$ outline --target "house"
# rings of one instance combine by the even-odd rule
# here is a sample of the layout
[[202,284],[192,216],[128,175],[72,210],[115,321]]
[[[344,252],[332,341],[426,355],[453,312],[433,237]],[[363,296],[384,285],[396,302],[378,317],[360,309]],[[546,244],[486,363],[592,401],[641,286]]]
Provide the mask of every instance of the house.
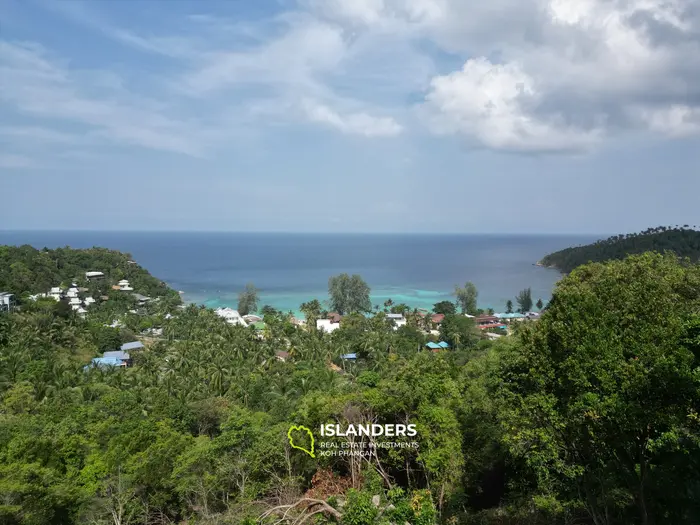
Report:
[[398,328],[406,325],[407,321],[405,317],[401,314],[388,313],[390,314],[386,314],[386,318],[393,322],[394,326],[394,329],[398,329]]
[[123,291],[133,291],[133,289],[130,285],[129,281],[125,279],[123,279],[118,282],[119,289]]
[[246,328],[248,325],[237,310],[234,310],[230,308],[220,308],[215,311],[216,315],[225,319],[229,324],[240,325]]
[[285,362],[288,358],[289,360],[290,355],[288,352],[284,351],[278,351],[276,354],[276,358],[280,361]]
[[82,302],[78,297],[71,297],[69,301],[69,304],[72,306],[76,305],[79,306],[83,303]]
[[340,323],[338,322],[334,323],[332,319],[317,319],[316,324],[317,330],[322,330],[327,333],[331,333],[340,327]]
[[263,318],[260,316],[252,314],[249,314],[241,317],[248,323],[254,323],[263,321]]
[[140,350],[145,348],[143,344],[144,343],[138,342],[140,341],[136,341],[134,342],[126,343],[121,346],[120,349],[122,352],[126,352],[136,350]]
[[481,315],[475,318],[475,322],[477,326],[489,325],[490,324],[499,323],[500,321],[498,317],[491,315]]
[[504,320],[521,320],[527,317],[523,314],[519,313],[495,313],[494,315],[497,319]]
[[132,294],[139,304],[139,305],[143,305],[150,300],[150,297],[145,296],[141,294],[135,293],[133,294]]
[[66,297],[71,298],[76,298],[78,297],[78,293],[77,289],[70,288],[66,293]]
[[116,351],[108,351],[103,353],[103,358],[114,358],[118,360],[123,363],[123,366],[131,366],[131,359],[130,355],[126,352],[122,350],[118,350]]
[[16,305],[15,295],[8,292],[0,292],[0,311],[10,311],[14,309]]
[[94,298],[92,297],[86,297],[84,300],[85,307],[95,303],[96,302]]
[[541,317],[541,313],[537,312],[527,312],[525,315],[526,318],[529,319],[533,320],[538,319]]
[[436,352],[441,351],[439,350],[449,349],[449,345],[447,342],[441,341],[438,343],[430,342],[425,345],[426,347],[434,352]]
[[76,310],[75,308],[76,313],[79,315],[84,316],[87,312],[88,311],[79,306]]
[[433,314],[432,317],[432,322],[435,324],[440,324],[444,320],[445,316],[444,314]]
[[494,323],[489,323],[476,326],[481,330],[490,329],[492,328],[507,329],[506,325],[500,322],[492,322]]
[[117,285],[112,285],[111,288],[113,290],[121,290],[121,287]]
[[489,339],[494,340],[503,337],[503,336],[504,335],[495,333],[489,332],[485,334]]
[[118,359],[113,357],[99,357],[97,358],[93,358],[90,365],[83,368],[86,369],[90,368],[90,366],[95,367],[103,368],[114,367],[127,367],[126,363],[125,363]]
[[344,360],[356,360],[357,358],[357,354],[355,353],[348,353],[350,354],[346,354],[339,356]]
[[104,273],[99,271],[89,271],[85,273],[85,276],[88,281],[92,279],[99,279],[104,278]]

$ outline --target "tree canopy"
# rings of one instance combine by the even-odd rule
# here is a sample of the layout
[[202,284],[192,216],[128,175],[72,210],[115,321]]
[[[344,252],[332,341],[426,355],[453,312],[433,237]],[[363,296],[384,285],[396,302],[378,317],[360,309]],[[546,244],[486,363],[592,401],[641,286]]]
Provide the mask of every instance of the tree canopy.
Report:
[[370,299],[370,288],[360,275],[349,275],[345,273],[339,275],[331,277],[328,283],[328,290],[330,301],[331,309],[342,315],[350,313],[360,313],[369,312],[373,309]]
[[523,314],[532,310],[533,302],[532,298],[531,289],[527,288],[528,289],[521,290],[516,297],[516,301],[518,305],[518,311]]
[[463,288],[456,286],[455,289],[455,294],[457,298],[457,302],[460,307],[462,313],[473,315],[477,315],[477,305],[478,291],[475,285],[471,282],[467,282]]
[[[108,300],[81,317],[52,300],[25,301],[17,311],[0,314],[0,522],[9,525],[76,525],[80,524],[159,525],[188,522],[240,525],[346,524],[587,525],[696,525],[700,517],[700,266],[672,255],[644,254],[622,260],[580,266],[558,284],[540,319],[514,323],[510,334],[492,341],[465,315],[447,313],[434,336],[431,316],[404,309],[408,324],[397,328],[384,312],[348,314],[333,333],[317,332],[311,320],[322,314],[320,302],[311,299],[302,305],[309,326],[297,326],[283,313],[267,308],[263,332],[228,323],[207,307],[156,301],[135,314],[129,301]],[[392,447],[372,446],[370,455],[320,455],[329,443],[345,451],[360,443],[352,436],[321,437],[318,429],[325,424],[416,424],[418,435],[387,438]],[[127,368],[87,366],[101,352],[137,338],[144,343]],[[311,429],[318,447],[314,458],[289,446],[288,431],[299,424]],[[428,341],[448,341],[449,350],[426,351]]]
[[448,315],[456,313],[456,307],[454,303],[450,301],[442,301],[435,304],[434,303],[433,312],[437,314],[441,314]]
[[240,292],[238,298],[238,310],[241,315],[245,315],[256,312],[259,299],[257,288],[252,283],[248,283],[243,291]]
[[599,262],[623,259],[629,255],[652,251],[662,253],[670,250],[680,257],[686,257],[693,261],[700,261],[700,231],[685,225],[683,226],[664,226],[653,228],[637,233],[612,236],[604,240],[600,240],[592,244],[567,248],[545,256],[539,263],[545,266],[556,268],[563,272],[568,273],[578,266],[591,262]]

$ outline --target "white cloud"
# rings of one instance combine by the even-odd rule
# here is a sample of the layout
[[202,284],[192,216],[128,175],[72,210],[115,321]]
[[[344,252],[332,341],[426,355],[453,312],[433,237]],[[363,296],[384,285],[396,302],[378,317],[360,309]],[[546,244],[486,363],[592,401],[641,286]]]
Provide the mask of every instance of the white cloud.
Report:
[[109,71],[79,71],[34,45],[4,44],[0,52],[2,98],[32,116],[80,123],[88,127],[92,136],[167,151],[201,156],[244,124],[228,118],[237,114],[246,124],[310,122],[345,133],[368,137],[390,137],[404,132],[415,100],[433,132],[461,136],[473,143],[498,150],[530,152],[586,151],[621,133],[642,131],[675,137],[698,133],[700,58],[700,0],[492,0],[483,3],[460,0],[298,0],[295,8],[265,19],[241,21],[210,14],[191,14],[177,31],[156,25],[147,36],[131,28],[114,27],[83,5],[51,8],[130,49],[148,53],[168,66],[147,96],[133,89],[121,76]]
[[[500,60],[490,60],[483,57],[466,60],[462,70],[434,77],[423,108],[436,131],[460,134],[494,149],[537,151],[587,150],[605,135],[642,130],[674,137],[698,132],[697,113],[700,108],[700,14],[700,2],[647,0],[525,0],[520,3],[530,9],[530,15],[519,17],[519,7],[513,6],[512,16],[495,22],[480,6],[469,21],[456,15],[443,20],[442,37],[434,37],[446,48],[466,53],[475,49],[498,54]],[[478,42],[474,42],[485,30],[491,35]],[[453,16],[461,9],[452,1]],[[464,26],[457,39],[456,24]],[[496,5],[507,4],[510,0],[495,0]],[[477,22],[482,24],[480,30],[471,30]]]
[[206,144],[206,137],[193,120],[178,119],[164,115],[159,101],[137,96],[131,97],[122,91],[116,99],[108,92],[98,95],[89,93],[90,82],[98,79],[97,87],[104,87],[99,81],[102,77],[96,72],[81,75],[65,68],[44,49],[34,44],[0,42],[0,99],[10,104],[18,111],[35,117],[84,125],[90,133],[112,139],[123,144],[136,145],[152,149],[179,153],[195,156],[203,156]]
[[574,150],[590,147],[597,138],[599,131],[578,130],[564,124],[559,116],[540,116],[534,111],[542,96],[534,80],[516,64],[494,65],[484,59],[468,60],[462,70],[433,79],[431,90],[427,97],[427,108],[431,111],[433,124],[438,133],[462,133],[491,148],[525,151],[547,151]]
[[402,132],[402,128],[393,118],[387,117],[376,117],[363,113],[354,113],[341,115],[325,105],[306,100],[303,103],[303,108],[309,120],[330,126],[344,133],[360,135],[367,137],[389,137],[398,135]]

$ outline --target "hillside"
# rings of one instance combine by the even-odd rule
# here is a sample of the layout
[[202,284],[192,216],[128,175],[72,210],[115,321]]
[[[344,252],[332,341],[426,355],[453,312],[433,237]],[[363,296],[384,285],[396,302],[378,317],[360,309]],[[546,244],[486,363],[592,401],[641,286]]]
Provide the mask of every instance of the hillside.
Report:
[[[167,285],[151,275],[148,271],[131,260],[131,255],[103,248],[77,249],[68,248],[44,249],[39,250],[29,245],[21,246],[0,246],[0,291],[10,292],[19,297],[28,294],[46,293],[52,287],[61,286],[65,288],[73,282],[103,296],[108,291],[110,286],[122,279],[127,279],[136,291],[153,298],[177,295]],[[105,273],[104,279],[87,282],[85,272],[97,271]]]
[[538,264],[557,269],[567,274],[578,266],[591,262],[598,262],[623,259],[629,255],[652,251],[662,253],[666,251],[671,251],[681,257],[686,257],[694,261],[700,260],[700,232],[686,226],[680,227],[663,227],[651,228],[639,233],[613,236],[607,239],[598,241],[592,244],[564,249],[545,256]]

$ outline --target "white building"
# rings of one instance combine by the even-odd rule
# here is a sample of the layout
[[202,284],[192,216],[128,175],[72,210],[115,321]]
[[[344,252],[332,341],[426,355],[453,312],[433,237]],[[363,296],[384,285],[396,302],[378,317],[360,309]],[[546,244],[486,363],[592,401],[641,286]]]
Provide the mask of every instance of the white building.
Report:
[[394,329],[398,329],[398,328],[406,325],[407,321],[405,317],[401,314],[396,314],[390,313],[386,315],[387,319],[393,321],[394,325]]
[[90,279],[97,279],[104,278],[104,273],[99,271],[89,271],[85,273],[86,278],[89,282]]
[[0,292],[0,311],[9,311],[15,308],[15,295],[8,292]]
[[79,306],[81,305],[81,301],[80,299],[76,297],[72,297],[71,299],[70,297],[69,303],[71,306],[75,305]]
[[86,297],[84,301],[85,306],[88,306],[95,303],[96,302],[94,298],[92,297]]
[[340,327],[340,322],[334,322],[330,319],[318,319],[316,322],[317,329],[325,331],[326,333],[330,333],[334,331]]
[[230,308],[218,308],[215,312],[218,316],[223,318],[230,324],[237,324],[242,326],[247,327],[248,325],[238,311]]

